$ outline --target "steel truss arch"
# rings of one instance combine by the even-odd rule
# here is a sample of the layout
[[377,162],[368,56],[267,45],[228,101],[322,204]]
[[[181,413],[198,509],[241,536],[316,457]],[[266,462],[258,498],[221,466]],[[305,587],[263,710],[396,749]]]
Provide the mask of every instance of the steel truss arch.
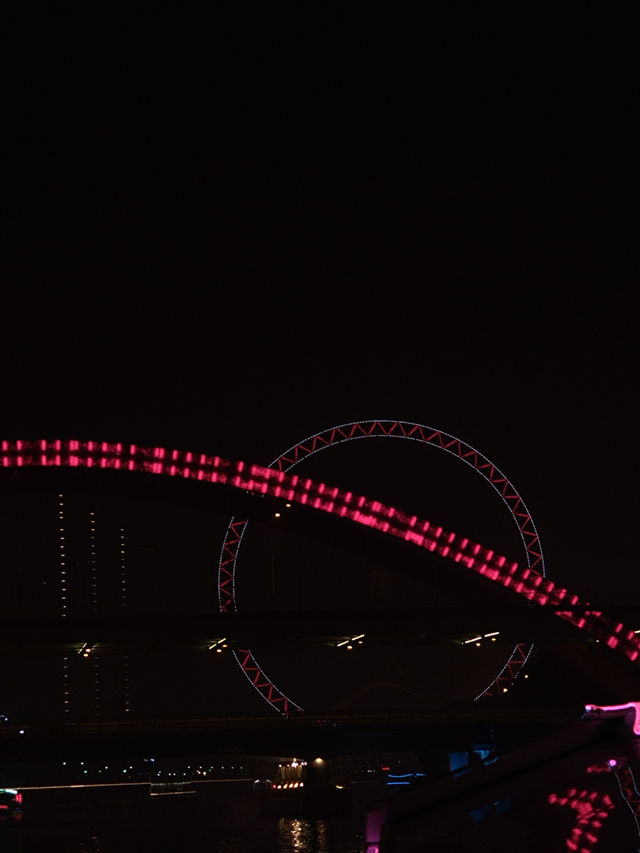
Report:
[[[472,446],[445,432],[410,421],[380,419],[355,421],[335,426],[314,434],[291,446],[272,461],[268,467],[286,473],[304,460],[330,447],[351,441],[369,438],[392,438],[410,440],[436,447],[460,459],[476,471],[493,487],[505,504],[517,526],[524,550],[528,568],[546,575],[542,547],[532,516],[518,492],[505,475],[486,457]],[[237,612],[235,585],[236,568],[241,544],[248,523],[248,519],[239,519],[234,516],[230,521],[222,543],[218,568],[218,599],[221,612]],[[300,709],[274,685],[250,650],[245,650],[240,654],[234,654],[239,666],[264,699],[277,710],[286,706]],[[514,646],[501,669],[486,687],[476,696],[474,701],[501,691],[518,677],[533,650],[533,643],[519,643]]]

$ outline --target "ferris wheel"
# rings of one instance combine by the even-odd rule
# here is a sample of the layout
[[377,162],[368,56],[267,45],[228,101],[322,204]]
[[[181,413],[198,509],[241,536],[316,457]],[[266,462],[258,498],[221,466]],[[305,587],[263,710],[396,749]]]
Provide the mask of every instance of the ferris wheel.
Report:
[[[546,572],[541,544],[532,516],[518,492],[505,475],[479,451],[452,435],[425,425],[407,421],[378,419],[355,421],[334,426],[309,436],[286,450],[274,459],[267,467],[287,473],[309,458],[328,449],[351,441],[377,438],[409,440],[434,447],[454,456],[468,465],[487,481],[500,496],[517,527],[521,539],[527,567],[545,577]],[[218,598],[220,611],[224,613],[237,612],[236,591],[236,575],[241,544],[249,523],[247,519],[232,517],[228,524],[221,549],[218,570]],[[278,687],[266,673],[250,648],[233,652],[238,665],[253,687],[271,707],[281,713],[303,709]],[[510,651],[506,660],[495,675],[473,701],[503,691],[505,685],[511,685],[521,672],[533,650],[533,643],[517,643]]]

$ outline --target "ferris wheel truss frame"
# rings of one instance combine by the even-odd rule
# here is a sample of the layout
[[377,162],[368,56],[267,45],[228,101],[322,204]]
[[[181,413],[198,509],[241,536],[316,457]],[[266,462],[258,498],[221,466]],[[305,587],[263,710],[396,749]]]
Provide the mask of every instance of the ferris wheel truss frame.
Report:
[[[381,437],[411,440],[436,447],[460,459],[480,474],[500,496],[517,525],[524,549],[528,568],[546,577],[546,571],[541,544],[533,519],[522,498],[507,477],[486,457],[472,446],[445,432],[414,422],[400,420],[379,419],[354,421],[329,428],[312,435],[293,445],[274,459],[267,467],[286,473],[306,459],[326,449],[349,441]],[[235,585],[236,571],[240,548],[250,520],[234,517],[230,519],[222,544],[218,566],[218,598],[220,613],[237,612]],[[287,713],[291,710],[302,711],[301,707],[282,691],[266,673],[250,648],[232,652],[238,664],[253,687],[269,705],[280,713]],[[502,691],[518,677],[533,651],[534,643],[518,643],[511,650],[504,665],[486,687],[475,697],[475,701]]]

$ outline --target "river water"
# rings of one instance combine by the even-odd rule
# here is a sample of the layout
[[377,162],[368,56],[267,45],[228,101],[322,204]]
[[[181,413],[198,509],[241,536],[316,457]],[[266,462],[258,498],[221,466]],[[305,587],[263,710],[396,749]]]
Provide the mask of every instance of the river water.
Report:
[[196,793],[150,796],[146,786],[25,791],[23,795],[24,810],[20,822],[8,821],[0,825],[0,851],[10,853],[169,853],[328,853],[362,853],[364,846],[364,808],[372,792],[354,790],[354,804],[350,815],[344,818],[313,819],[260,817],[258,796],[252,789],[252,781],[231,781],[196,786]]

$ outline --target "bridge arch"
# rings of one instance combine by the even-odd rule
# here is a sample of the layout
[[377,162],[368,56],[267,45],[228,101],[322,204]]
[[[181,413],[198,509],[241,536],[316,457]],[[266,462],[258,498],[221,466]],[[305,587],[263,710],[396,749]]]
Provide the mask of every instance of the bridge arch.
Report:
[[[640,656],[640,638],[621,622],[579,600],[579,596],[556,584],[534,568],[519,565],[493,550],[438,525],[361,495],[271,468],[209,455],[160,447],[142,447],[132,444],[91,441],[39,439],[0,442],[0,468],[40,467],[49,468],[61,467],[140,472],[216,484],[305,506],[318,512],[324,512],[395,538],[415,548],[454,562],[494,582],[538,606],[549,609],[558,617],[604,642],[608,647],[635,664]],[[290,710],[287,698],[283,696],[279,710],[287,714]],[[261,676],[258,671],[254,677],[257,686]],[[244,672],[250,678],[250,668]]]

